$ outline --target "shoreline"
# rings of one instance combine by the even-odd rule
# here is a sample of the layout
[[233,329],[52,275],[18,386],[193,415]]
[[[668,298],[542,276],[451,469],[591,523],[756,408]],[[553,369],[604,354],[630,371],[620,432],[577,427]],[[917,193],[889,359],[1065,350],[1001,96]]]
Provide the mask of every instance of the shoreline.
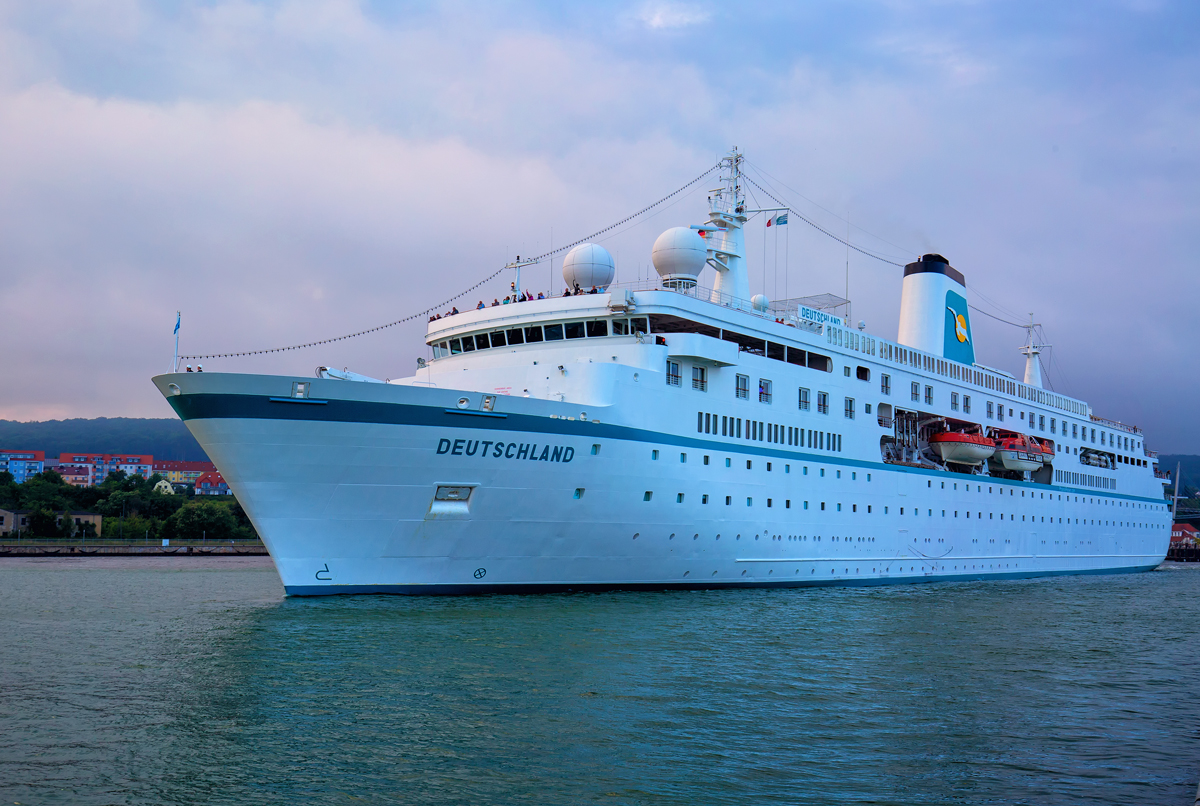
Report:
[[62,544],[42,543],[21,545],[13,544],[0,544],[0,557],[61,557],[66,558],[104,556],[139,557],[159,557],[270,556],[263,545],[221,545],[217,544],[164,546],[158,545],[136,545],[132,544],[108,545]]

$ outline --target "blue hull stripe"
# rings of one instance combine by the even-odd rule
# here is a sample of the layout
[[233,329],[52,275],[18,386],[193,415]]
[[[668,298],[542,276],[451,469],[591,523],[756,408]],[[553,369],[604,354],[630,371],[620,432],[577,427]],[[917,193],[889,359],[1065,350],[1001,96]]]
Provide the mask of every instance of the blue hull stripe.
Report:
[[[330,399],[320,406],[283,406],[264,396],[225,394],[190,394],[167,397],[168,401],[182,420],[219,419],[257,419],[403,425],[533,433],[609,439],[678,446],[718,452],[730,452],[883,472],[904,473],[933,478],[980,482],[980,477],[850,459],[840,456],[787,449],[782,446],[743,442],[729,442],[682,436],[618,425],[514,413],[501,418],[485,417],[461,417],[459,411],[431,406]],[[989,484],[1154,503],[1162,503],[1162,499],[1086,489],[986,477]]]
[[630,583],[566,584],[558,583],[536,584],[460,584],[285,586],[287,596],[354,595],[366,594],[433,595],[537,594],[552,593],[576,593],[618,591],[652,591],[769,588],[846,587],[1038,578],[1056,576],[1105,575],[1148,572],[1159,567],[1157,563],[1151,565],[1089,570],[1064,570],[1033,572],[1009,572],[990,574],[962,574],[931,577],[900,577],[890,578],[763,582],[695,583]]

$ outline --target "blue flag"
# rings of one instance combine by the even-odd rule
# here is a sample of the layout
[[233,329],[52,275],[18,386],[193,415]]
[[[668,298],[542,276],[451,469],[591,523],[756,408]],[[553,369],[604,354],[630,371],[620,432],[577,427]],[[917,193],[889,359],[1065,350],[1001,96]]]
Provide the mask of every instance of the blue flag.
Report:
[[177,321],[173,333],[177,334],[180,328],[180,312],[177,312]]

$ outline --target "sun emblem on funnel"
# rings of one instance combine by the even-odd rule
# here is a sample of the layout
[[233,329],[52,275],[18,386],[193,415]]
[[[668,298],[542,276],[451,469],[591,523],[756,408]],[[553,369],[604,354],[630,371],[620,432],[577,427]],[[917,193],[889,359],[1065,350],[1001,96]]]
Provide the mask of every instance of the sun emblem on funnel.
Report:
[[946,306],[953,316],[955,327],[955,336],[960,343],[964,343],[968,342],[968,334],[965,316],[955,312],[953,308]]

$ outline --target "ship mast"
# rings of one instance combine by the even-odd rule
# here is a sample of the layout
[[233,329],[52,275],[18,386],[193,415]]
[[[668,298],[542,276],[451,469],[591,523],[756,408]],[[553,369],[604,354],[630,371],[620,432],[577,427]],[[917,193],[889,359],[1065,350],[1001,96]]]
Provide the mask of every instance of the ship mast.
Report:
[[1025,326],[1027,333],[1026,344],[1020,350],[1027,358],[1024,379],[1026,385],[1043,389],[1040,354],[1044,349],[1053,345],[1040,343],[1035,339],[1034,328],[1041,326],[1033,322],[1033,316],[1031,312],[1029,324]]
[[746,265],[744,228],[747,218],[741,168],[744,158],[735,146],[720,162],[722,186],[710,190],[709,222],[707,226],[693,227],[707,232],[708,256],[706,262],[718,271],[711,302],[727,305],[734,300],[750,300],[748,270]]

